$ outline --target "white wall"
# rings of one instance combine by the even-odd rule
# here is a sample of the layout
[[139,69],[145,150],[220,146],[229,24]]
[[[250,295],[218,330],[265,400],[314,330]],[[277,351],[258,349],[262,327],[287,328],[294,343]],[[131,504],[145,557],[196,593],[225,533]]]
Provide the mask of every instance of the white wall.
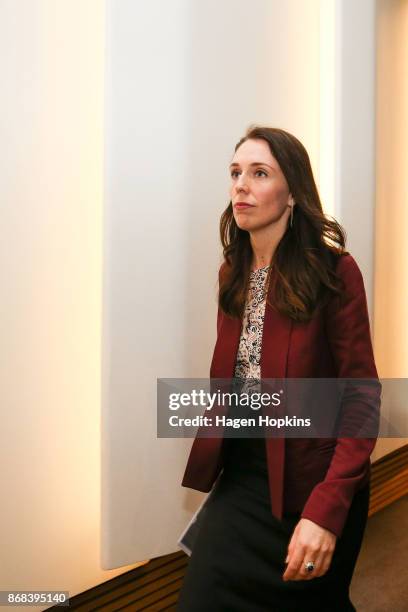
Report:
[[250,122],[258,122],[287,128],[304,141],[316,168],[319,148],[319,0],[291,0],[284,3],[277,0],[191,2],[187,0],[142,3],[110,0],[107,4],[106,167],[103,346],[103,567],[111,567],[176,550],[176,540],[191,513],[194,496],[179,486],[191,441],[155,439],[155,386],[157,377],[207,377],[215,336],[215,290],[220,253],[218,234],[218,218],[228,202],[228,166],[234,146]]
[[100,566],[100,398],[103,133],[104,10],[100,0],[0,0],[0,71],[2,82],[0,122],[1,143],[0,156],[0,197],[2,232],[0,247],[1,325],[1,400],[0,457],[1,470],[0,589],[68,589],[72,596],[119,573],[103,571]]

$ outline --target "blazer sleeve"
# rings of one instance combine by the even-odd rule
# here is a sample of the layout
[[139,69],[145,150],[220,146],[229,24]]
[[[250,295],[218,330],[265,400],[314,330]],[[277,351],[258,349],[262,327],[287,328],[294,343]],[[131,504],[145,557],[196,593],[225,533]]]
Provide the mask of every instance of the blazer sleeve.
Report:
[[337,439],[334,453],[324,480],[314,486],[300,516],[309,519],[337,535],[341,536],[354,493],[368,482],[370,475],[370,455],[376,443],[376,437],[365,438],[357,436],[359,420],[366,423],[368,418],[371,422],[370,431],[378,430],[381,388],[375,364],[371,339],[366,297],[362,275],[355,261],[350,254],[340,256],[336,271],[345,282],[345,295],[343,300],[337,296],[331,299],[326,312],[326,333],[339,379],[364,379],[369,383],[353,381],[351,393],[342,395],[340,435]]

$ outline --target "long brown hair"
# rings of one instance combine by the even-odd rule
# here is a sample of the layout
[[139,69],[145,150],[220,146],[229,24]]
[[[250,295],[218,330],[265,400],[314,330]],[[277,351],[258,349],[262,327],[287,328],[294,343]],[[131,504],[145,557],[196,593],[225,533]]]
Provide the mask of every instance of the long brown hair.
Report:
[[[235,152],[247,139],[262,139],[266,141],[272,154],[279,164],[295,202],[292,227],[288,226],[276,249],[268,270],[267,287],[274,269],[274,282],[270,289],[274,308],[297,321],[309,321],[318,306],[324,306],[330,294],[340,294],[343,288],[341,281],[334,271],[336,258],[345,252],[345,232],[338,222],[324,214],[307,151],[297,138],[282,129],[258,126],[251,126],[235,146]],[[244,310],[252,258],[252,250],[248,232],[239,228],[234,219],[231,200],[220,219],[220,235],[223,248],[224,262],[220,276],[219,307],[229,316],[242,318]]]

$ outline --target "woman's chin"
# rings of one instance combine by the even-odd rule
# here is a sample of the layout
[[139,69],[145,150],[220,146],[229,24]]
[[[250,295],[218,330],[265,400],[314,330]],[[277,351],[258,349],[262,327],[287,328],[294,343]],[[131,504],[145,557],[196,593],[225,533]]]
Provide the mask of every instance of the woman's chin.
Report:
[[249,231],[253,231],[251,230],[256,229],[257,224],[252,221],[251,220],[240,215],[239,217],[235,219],[237,225],[239,229]]
[[252,219],[252,221],[248,219],[239,219],[237,222],[237,226],[242,230],[250,232],[254,232],[265,227],[265,224],[255,223]]

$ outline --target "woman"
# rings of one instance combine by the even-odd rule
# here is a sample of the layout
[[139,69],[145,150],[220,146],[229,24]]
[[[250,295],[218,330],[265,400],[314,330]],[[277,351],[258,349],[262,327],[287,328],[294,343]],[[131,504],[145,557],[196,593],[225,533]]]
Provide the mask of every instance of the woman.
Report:
[[[284,130],[252,126],[236,146],[231,165],[230,202],[221,219],[221,238],[225,253],[219,276],[218,334],[209,376],[219,379],[318,378],[364,378],[378,380],[371,343],[366,299],[362,277],[355,260],[346,252],[344,230],[334,221],[324,217],[307,152],[299,140]],[[178,612],[342,611],[356,610],[349,599],[349,588],[367,520],[369,496],[370,456],[375,443],[375,438],[252,438],[230,439],[197,437],[193,444],[182,485],[208,492],[217,480],[206,507],[179,598]],[[343,397],[342,416],[344,428],[368,408],[375,419],[379,405],[379,388],[369,397],[356,393]]]

